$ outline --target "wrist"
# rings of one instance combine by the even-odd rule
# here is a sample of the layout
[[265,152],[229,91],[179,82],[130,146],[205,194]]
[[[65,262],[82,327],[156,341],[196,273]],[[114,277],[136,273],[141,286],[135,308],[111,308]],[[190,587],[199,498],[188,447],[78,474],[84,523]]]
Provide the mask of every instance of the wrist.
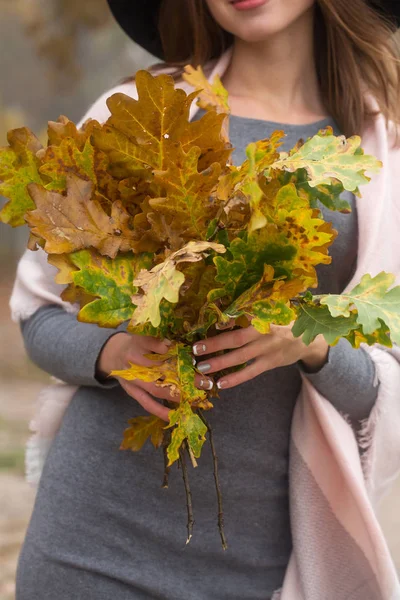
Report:
[[301,359],[305,371],[311,372],[315,372],[321,369],[326,363],[328,359],[329,352],[330,346],[321,335],[321,338],[317,338],[314,342],[307,347],[305,352]]
[[103,380],[107,378],[113,370],[119,369],[120,365],[118,363],[118,355],[120,347],[125,342],[125,338],[130,334],[123,332],[118,332],[111,336],[104,345],[99,355],[96,366],[96,379]]

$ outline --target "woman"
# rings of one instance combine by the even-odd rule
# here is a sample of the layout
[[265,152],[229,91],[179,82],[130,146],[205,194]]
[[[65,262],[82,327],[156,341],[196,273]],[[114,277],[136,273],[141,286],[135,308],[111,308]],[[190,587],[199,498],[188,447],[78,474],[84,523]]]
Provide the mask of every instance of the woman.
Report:
[[[331,500],[349,507],[350,522],[346,532],[321,493],[304,464],[289,457],[290,428],[301,386],[325,397],[324,411],[347,428],[337,443],[340,452],[354,444],[355,435],[367,433],[368,419],[384,386],[372,352],[352,349],[344,339],[331,349],[320,339],[308,347],[292,336],[290,327],[277,328],[265,337],[251,329],[222,333],[193,347],[200,372],[198,387],[209,388],[213,378],[222,392],[210,417],[217,439],[228,551],[222,552],[216,529],[215,503],[210,452],[204,451],[199,468],[190,473],[196,521],[194,538],[185,546],[185,501],[180,474],[173,470],[168,491],[159,488],[162,457],[146,445],[140,453],[124,453],[117,450],[127,419],[147,411],[166,418],[167,409],[155,398],[163,397],[153,384],[105,379],[112,370],[123,368],[130,362],[147,365],[146,352],[164,353],[168,343],[77,322],[53,292],[38,298],[39,292],[30,291],[32,311],[19,311],[27,352],[40,367],[70,384],[79,386],[68,408],[45,465],[31,522],[20,558],[17,581],[17,600],[53,600],[88,599],[249,600],[277,598],[283,584],[282,600],[385,600],[400,597],[393,568],[376,524],[367,529],[372,550],[384,561],[374,572],[370,555],[359,548],[356,535],[347,535],[354,523],[361,537],[365,523],[351,507],[366,502],[360,481],[350,485],[343,474],[343,497]],[[365,0],[189,0],[137,3],[125,0],[108,0],[118,20],[134,40],[175,66],[178,82],[181,63],[203,64],[207,73],[217,68],[229,93],[231,110],[230,131],[235,163],[243,161],[246,144],[283,128],[287,134],[284,151],[330,124],[336,133],[349,135],[373,128],[375,117],[365,96],[365,88],[373,95],[384,119],[399,124],[400,71],[392,40],[391,15],[400,18],[398,2],[382,2],[380,9]],[[360,260],[358,211],[354,196],[347,195],[353,211],[346,215],[320,208],[340,234],[331,251],[332,265],[318,268],[319,293],[339,293],[354,280]],[[133,81],[104,94],[85,117],[107,119],[105,100],[114,90],[136,95]],[[307,482],[313,505],[305,506],[292,495],[289,508],[289,485]],[[330,475],[324,484],[327,496],[333,478],[329,454],[312,456]],[[247,368],[221,379],[219,370],[251,361]],[[314,531],[323,539],[323,552],[315,552]],[[371,509],[364,508],[363,518],[373,520]],[[347,415],[353,434],[339,413]],[[226,350],[224,356],[212,357],[217,350]],[[154,26],[159,7],[159,27]],[[42,271],[50,280],[53,271]],[[302,412],[310,409],[303,401]]]

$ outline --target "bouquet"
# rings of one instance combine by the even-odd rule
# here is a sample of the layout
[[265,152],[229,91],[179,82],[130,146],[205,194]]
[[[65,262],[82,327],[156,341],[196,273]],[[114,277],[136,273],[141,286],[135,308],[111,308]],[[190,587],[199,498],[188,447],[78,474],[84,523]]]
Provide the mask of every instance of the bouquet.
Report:
[[[128,332],[167,338],[173,342],[165,356],[149,355],[155,362],[154,367],[135,366],[110,374],[130,380],[139,379],[165,387],[181,402],[169,405],[169,424],[154,415],[131,419],[120,448],[139,451],[147,440],[165,453],[164,487],[168,486],[168,471],[176,461],[181,468],[187,497],[189,542],[193,527],[193,513],[186,456],[195,467],[207,437],[211,443],[218,504],[218,525],[224,549],[223,509],[213,432],[204,414],[211,409],[218,390],[203,391],[195,387],[196,366],[192,354],[192,344],[227,327],[252,327],[267,335],[271,325],[293,325],[292,332],[308,344],[321,334],[331,346],[344,336],[356,349],[362,343],[389,346],[400,343],[400,287],[393,287],[394,275],[383,272],[373,277],[366,273],[354,289],[343,295],[312,295],[311,289],[317,287],[316,265],[330,263],[329,248],[338,234],[329,222],[325,222],[318,207],[318,201],[330,209],[348,213],[351,207],[340,196],[345,189],[359,196],[359,187],[369,182],[366,172],[376,173],[382,165],[375,157],[364,155],[359,137],[334,136],[330,127],[305,142],[301,141],[288,153],[278,152],[285,132],[280,131],[247,147],[247,158],[241,166],[232,166],[230,157],[228,96],[219,79],[210,84],[200,69],[186,68],[185,79],[195,87],[190,95],[175,87],[172,77],[139,71],[136,78],[138,101],[119,92],[107,100],[111,116],[104,125],[89,119],[80,130],[64,116],[49,124],[47,148],[43,146],[27,127],[8,132],[9,146],[0,150],[0,194],[10,199],[0,212],[0,220],[15,227],[27,223],[30,229],[29,249],[43,248],[50,263],[58,268],[57,282],[64,285],[63,300],[80,305],[78,320],[112,328],[129,321]],[[206,113],[198,121],[189,121],[189,107],[196,100]]]

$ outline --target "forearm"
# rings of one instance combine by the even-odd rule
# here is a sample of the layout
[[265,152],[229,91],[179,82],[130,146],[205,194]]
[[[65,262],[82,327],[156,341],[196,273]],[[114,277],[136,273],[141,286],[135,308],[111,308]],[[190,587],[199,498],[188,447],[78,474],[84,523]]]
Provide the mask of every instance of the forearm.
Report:
[[99,328],[97,325],[78,322],[75,316],[67,313],[61,308],[50,304],[38,310],[28,319],[21,323],[21,329],[27,353],[33,362],[46,372],[68,383],[75,385],[102,386],[118,385],[114,379],[102,382],[96,378],[96,368],[99,355],[107,340],[121,330]]
[[346,339],[341,339],[337,345],[330,348],[327,362],[316,372],[308,373],[305,366],[300,363],[298,365],[301,370],[313,384],[318,391],[335,406],[337,410],[347,415],[355,426],[363,419],[368,418],[376,401],[378,392],[378,385],[374,385],[375,379],[375,366],[369,354],[362,349],[353,349]]

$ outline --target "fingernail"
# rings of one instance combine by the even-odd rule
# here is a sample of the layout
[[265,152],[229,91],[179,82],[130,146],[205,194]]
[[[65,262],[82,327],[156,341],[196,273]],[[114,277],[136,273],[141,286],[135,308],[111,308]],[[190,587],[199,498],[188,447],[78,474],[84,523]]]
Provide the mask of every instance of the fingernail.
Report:
[[172,343],[172,341],[166,338],[163,340],[163,344],[164,343],[168,346],[170,346]]
[[211,369],[211,365],[208,363],[203,363],[199,365],[198,364],[197,368],[201,373],[205,373],[209,371]]
[[217,382],[217,388],[220,389],[221,389],[227,386],[228,385],[228,381],[224,380],[221,380]]
[[204,344],[197,344],[193,346],[193,351],[194,355],[198,356],[206,351],[206,345]]
[[213,381],[209,379],[205,380],[201,379],[200,382],[200,387],[205,389],[207,390],[211,390],[213,387]]
[[196,361],[193,357],[192,359],[192,362],[193,366],[196,366]]

